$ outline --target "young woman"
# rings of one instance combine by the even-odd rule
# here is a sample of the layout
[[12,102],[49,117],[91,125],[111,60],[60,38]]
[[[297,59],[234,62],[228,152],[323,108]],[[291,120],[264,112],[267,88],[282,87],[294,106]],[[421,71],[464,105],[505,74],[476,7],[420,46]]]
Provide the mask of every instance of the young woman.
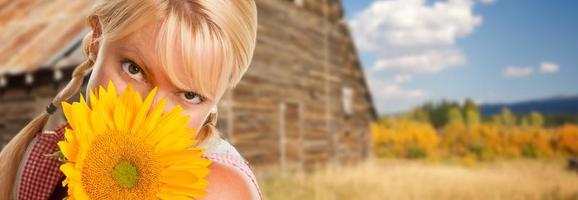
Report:
[[227,89],[234,87],[239,81],[247,69],[251,61],[256,42],[257,22],[256,6],[254,0],[96,0],[88,16],[88,20],[91,30],[83,39],[83,51],[88,58],[74,70],[71,81],[54,99],[45,112],[38,116],[18,133],[4,148],[0,154],[0,199],[60,199],[66,196],[66,188],[62,188],[63,175],[58,169],[59,163],[56,159],[45,156],[58,150],[56,143],[61,140],[65,124],[52,131],[43,131],[51,115],[58,109],[62,102],[78,93],[85,75],[91,70],[86,97],[90,88],[94,90],[111,80],[120,91],[130,84],[145,97],[153,87],[158,87],[155,101],[166,98],[166,110],[180,104],[190,118],[189,126],[201,131],[198,136],[201,145],[207,149],[204,156],[213,161],[210,167],[211,172],[207,178],[209,182],[205,199],[261,199],[261,192],[248,164],[230,144],[221,139],[215,127],[217,104]]

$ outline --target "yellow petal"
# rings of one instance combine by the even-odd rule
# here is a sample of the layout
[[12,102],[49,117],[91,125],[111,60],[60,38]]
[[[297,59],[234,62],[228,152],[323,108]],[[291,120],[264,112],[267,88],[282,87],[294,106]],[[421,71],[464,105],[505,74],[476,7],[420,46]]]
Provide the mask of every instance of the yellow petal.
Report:
[[158,122],[158,120],[160,117],[163,111],[165,103],[166,103],[166,99],[162,99],[152,110],[147,116],[146,120],[147,122],[142,129],[145,133],[153,133],[155,127]]
[[70,163],[66,163],[60,166],[60,170],[65,174],[68,179],[79,182],[81,179],[81,175],[79,171],[75,169],[74,164]]
[[129,131],[128,130],[128,125],[126,121],[127,116],[127,110],[125,105],[121,104],[118,104],[114,109],[114,111],[113,118],[116,129],[117,130],[125,132]]
[[161,180],[162,182],[167,184],[182,185],[186,185],[193,184],[201,178],[197,175],[193,173],[192,173],[188,170],[165,170],[161,172]]
[[210,160],[201,158],[202,155],[204,150],[199,148],[192,148],[190,149],[184,149],[172,151],[167,152],[159,156],[159,161],[164,165],[162,166],[167,166],[184,163],[188,163],[194,165],[201,165],[208,166],[209,163],[210,165]]
[[64,101],[61,103],[63,112],[69,124],[72,126],[72,124],[75,124],[75,117],[73,116],[72,105]]
[[96,104],[97,106],[99,102],[98,103],[98,98],[96,98],[96,96],[93,90],[91,88],[89,92],[89,96],[91,107],[93,110]]
[[57,143],[57,144],[60,150],[65,157],[66,159],[71,160],[76,160],[76,156],[77,152],[72,145],[71,145],[67,142],[61,141]]
[[[158,89],[156,86],[149,94],[145,99],[143,103],[140,106],[139,110],[136,115],[135,120],[134,126],[137,127],[141,127],[146,118],[146,116],[150,111],[151,106]],[[138,95],[139,97],[140,99],[140,95]]]
[[162,190],[164,190],[166,194],[179,195],[187,197],[193,197],[192,194],[193,193],[194,193],[197,188],[194,187],[189,185],[177,185],[165,184],[162,186]]

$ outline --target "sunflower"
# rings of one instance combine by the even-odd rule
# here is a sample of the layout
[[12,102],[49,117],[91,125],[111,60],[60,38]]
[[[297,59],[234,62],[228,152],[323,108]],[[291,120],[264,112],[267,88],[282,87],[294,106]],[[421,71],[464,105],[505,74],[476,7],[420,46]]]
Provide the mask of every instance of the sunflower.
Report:
[[202,157],[203,149],[194,147],[197,141],[193,139],[196,134],[195,130],[186,127],[190,117],[182,115],[182,107],[176,106],[168,112],[163,113],[164,99],[154,106],[152,104],[157,88],[153,89],[144,100],[129,86],[121,95],[117,95],[114,85],[109,81],[107,90],[100,86],[96,95],[90,90],[90,107],[81,95],[80,101],[69,104],[65,102],[61,105],[71,128],[65,129],[65,140],[58,143],[59,149],[65,160],[60,168],[66,177],[62,184],[68,187],[68,195],[70,199],[193,199],[201,197],[206,193],[205,189],[208,183],[205,178],[209,171],[208,167],[210,161]]

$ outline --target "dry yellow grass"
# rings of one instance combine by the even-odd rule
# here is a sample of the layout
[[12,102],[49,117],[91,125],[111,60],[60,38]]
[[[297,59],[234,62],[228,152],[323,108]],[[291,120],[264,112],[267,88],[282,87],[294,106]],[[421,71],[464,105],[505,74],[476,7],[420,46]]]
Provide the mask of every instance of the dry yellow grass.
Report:
[[459,199],[481,199],[485,200],[492,199],[578,199],[578,174],[566,171],[562,162],[552,161],[531,161],[527,160],[505,161],[478,164],[472,167],[446,164],[435,164],[416,161],[388,160],[370,160],[353,167],[329,167],[310,175],[294,174],[283,176],[271,176],[260,180],[266,199],[275,200],[306,200],[310,199],[319,200],[360,199],[366,200],[399,199]]

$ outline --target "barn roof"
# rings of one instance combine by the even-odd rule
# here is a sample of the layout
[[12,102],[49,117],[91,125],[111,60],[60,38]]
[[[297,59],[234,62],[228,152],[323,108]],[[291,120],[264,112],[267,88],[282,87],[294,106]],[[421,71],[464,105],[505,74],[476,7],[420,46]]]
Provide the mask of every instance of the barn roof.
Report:
[[82,55],[73,50],[78,48],[83,35],[89,30],[86,24],[86,15],[93,1],[89,0],[0,0],[0,75],[5,74],[12,75],[32,72],[44,68],[49,67],[70,66],[81,61]]

